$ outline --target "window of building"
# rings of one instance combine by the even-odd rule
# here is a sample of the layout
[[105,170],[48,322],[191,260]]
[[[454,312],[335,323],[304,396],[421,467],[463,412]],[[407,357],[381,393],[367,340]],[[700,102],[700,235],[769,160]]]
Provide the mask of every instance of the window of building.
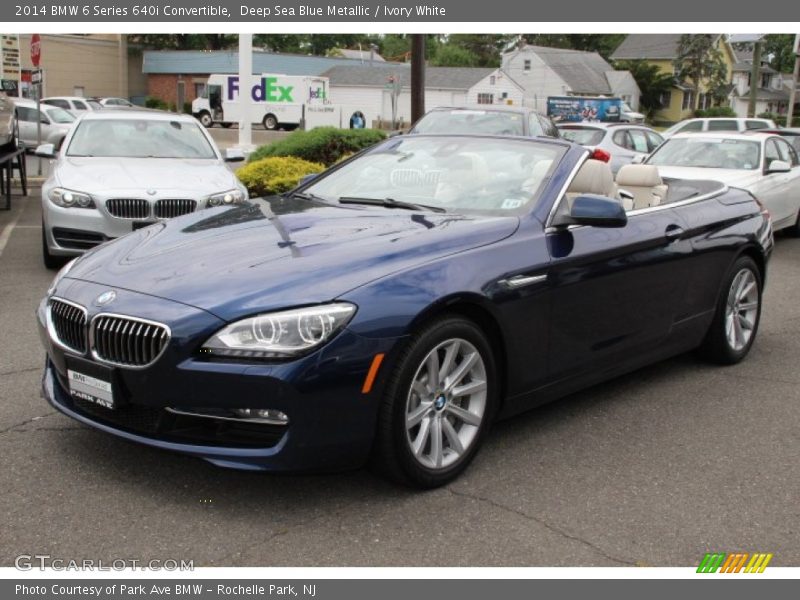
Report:
[[495,85],[496,83],[496,76],[492,75],[491,77],[490,75],[490,85]]
[[73,96],[82,97],[84,97],[85,93],[85,88],[82,86],[74,86],[73,91]]
[[529,59],[525,59],[524,62],[523,67],[524,71],[530,71],[531,69],[531,60]]
[[668,107],[671,103],[672,98],[671,97],[671,91],[662,92],[659,96],[659,104],[663,107]]
[[478,93],[477,102],[479,104],[493,104],[494,100],[494,95],[490,93]]
[[683,96],[682,106],[682,110],[687,110],[692,108],[694,104],[694,93],[691,91],[684,91]]

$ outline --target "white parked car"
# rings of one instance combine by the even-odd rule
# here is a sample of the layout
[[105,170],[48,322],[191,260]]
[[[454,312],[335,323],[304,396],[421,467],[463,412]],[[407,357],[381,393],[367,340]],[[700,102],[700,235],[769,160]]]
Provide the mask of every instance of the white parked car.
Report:
[[101,104],[95,100],[81,97],[70,97],[64,96],[62,97],[50,97],[41,99],[41,103],[59,107],[65,110],[78,114],[85,111],[91,111],[100,110],[103,108]]
[[636,161],[640,161],[657,148],[664,140],[658,132],[646,126],[626,123],[579,123],[564,122],[557,126],[562,138],[584,146],[591,151],[599,149],[610,154],[609,166],[615,175],[622,166]]
[[769,119],[759,118],[717,117],[709,117],[707,118],[695,118],[684,120],[676,124],[661,133],[664,138],[668,138],[678,133],[709,132],[742,132],[754,130],[769,129],[775,129],[775,122]]
[[785,138],[773,134],[753,132],[752,133],[678,134],[666,141],[646,160],[646,164],[655,165],[666,184],[668,178],[715,180],[723,182],[729,186],[746,189],[770,211],[774,230],[793,227],[793,233],[800,235],[800,163],[797,152]]
[[134,108],[137,106],[128,100],[123,98],[113,97],[108,97],[106,98],[100,98],[94,99],[98,102],[104,107],[123,107]]
[[76,118],[71,112],[55,106],[41,104],[38,112],[35,102],[30,100],[15,98],[14,102],[18,129],[18,142],[21,147],[34,148],[39,144],[38,131],[38,122],[41,121],[41,142],[52,144],[56,150],[60,148],[62,143],[71,129]]
[[247,191],[225,163],[244,160],[241,151],[230,150],[223,156],[206,130],[191,116],[152,111],[127,109],[83,113],[57,153],[53,144],[37,147],[37,155],[55,159],[42,189],[43,227],[43,259],[47,268],[55,268],[67,257],[78,255],[97,245],[158,221],[209,207],[240,203],[248,199]]

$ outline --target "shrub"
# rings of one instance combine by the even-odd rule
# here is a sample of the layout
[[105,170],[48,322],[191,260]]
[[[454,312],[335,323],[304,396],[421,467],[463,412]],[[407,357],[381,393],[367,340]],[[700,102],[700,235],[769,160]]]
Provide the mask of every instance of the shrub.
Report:
[[[780,115],[773,113],[763,112],[757,115],[760,118],[770,119],[774,121],[778,126],[786,126],[787,115]],[[800,115],[793,115],[792,123],[791,127],[800,127]]]
[[247,188],[251,197],[270,195],[282,193],[294,188],[304,176],[323,171],[326,167],[322,164],[293,157],[268,157],[251,162],[237,170],[237,176]]
[[168,104],[164,101],[156,97],[148,96],[145,100],[145,105],[147,108],[163,110],[167,110]]
[[696,117],[737,117],[737,115],[733,109],[729,107],[711,107],[707,109],[701,109],[695,110],[694,115]]
[[183,113],[188,114],[192,114],[192,107],[191,102],[184,102],[182,107]]
[[284,156],[293,156],[328,166],[335,163],[344,155],[351,154],[378,143],[387,136],[384,132],[372,129],[339,129],[331,127],[321,127],[306,131],[297,130],[282,140],[259,147],[250,157],[251,162],[267,157]]

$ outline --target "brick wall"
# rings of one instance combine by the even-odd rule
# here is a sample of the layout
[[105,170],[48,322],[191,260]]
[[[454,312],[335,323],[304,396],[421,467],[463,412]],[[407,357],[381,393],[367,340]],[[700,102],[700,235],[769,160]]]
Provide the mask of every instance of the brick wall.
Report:
[[195,98],[195,83],[204,83],[208,80],[208,75],[188,75],[166,74],[148,74],[148,96],[156,97],[170,104],[177,103],[178,95],[178,84],[179,80],[183,81],[185,92],[184,101],[191,103]]

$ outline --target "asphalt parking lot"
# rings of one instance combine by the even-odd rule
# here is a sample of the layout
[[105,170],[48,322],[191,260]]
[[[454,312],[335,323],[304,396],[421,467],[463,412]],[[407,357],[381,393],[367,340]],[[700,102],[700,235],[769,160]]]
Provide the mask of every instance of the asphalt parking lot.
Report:
[[800,240],[780,237],[770,268],[760,333],[750,357],[737,367],[719,368],[682,356],[591,389],[497,426],[466,475],[445,488],[423,493],[398,487],[363,471],[327,475],[277,476],[222,470],[195,459],[133,445],[92,430],[56,413],[38,395],[44,355],[36,334],[34,310],[53,276],[41,263],[39,198],[14,198],[12,212],[0,212],[0,454],[1,566],[11,566],[18,554],[45,554],[66,559],[191,559],[198,566],[695,566],[707,551],[773,552],[772,566],[800,565],[800,368]]

